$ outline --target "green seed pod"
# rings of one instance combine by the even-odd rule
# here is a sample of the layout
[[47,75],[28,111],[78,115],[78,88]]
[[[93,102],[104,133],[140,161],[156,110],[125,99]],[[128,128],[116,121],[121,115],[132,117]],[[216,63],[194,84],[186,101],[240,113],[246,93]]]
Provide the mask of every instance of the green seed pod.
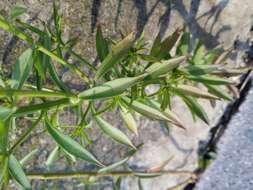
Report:
[[143,76],[139,77],[133,77],[121,78],[110,81],[98,86],[84,91],[79,94],[78,97],[82,99],[87,99],[91,100],[95,99],[104,98],[110,97],[118,95],[122,93],[128,88],[135,84],[143,78]]
[[218,97],[211,94],[193,86],[185,85],[178,85],[175,87],[173,87],[173,91],[185,94],[186,95],[188,95],[200,98],[211,99],[219,99]]
[[179,66],[179,64],[186,60],[186,58],[185,56],[181,56],[179,57],[170,59],[165,61],[159,62],[153,64],[146,70],[147,74],[147,78],[156,78],[161,75],[163,75],[174,69]]
[[149,118],[157,120],[168,121],[170,122],[171,121],[168,117],[158,110],[154,108],[140,102],[136,101],[132,101],[128,98],[126,97],[122,97],[122,100],[130,107],[135,111]]

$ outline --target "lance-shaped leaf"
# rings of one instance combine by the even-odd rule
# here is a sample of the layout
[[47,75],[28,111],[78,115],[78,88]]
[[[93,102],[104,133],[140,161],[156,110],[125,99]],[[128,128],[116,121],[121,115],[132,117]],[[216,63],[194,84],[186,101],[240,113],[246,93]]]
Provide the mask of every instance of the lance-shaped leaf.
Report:
[[243,67],[234,69],[230,68],[224,68],[217,70],[211,73],[214,75],[222,77],[231,77],[241,75],[248,72],[250,68],[248,67]]
[[146,70],[147,76],[145,77],[150,78],[156,78],[161,75],[163,75],[176,68],[180,65],[179,64],[186,60],[186,58],[185,56],[181,56],[179,57],[170,59],[165,61],[154,63]]
[[50,169],[59,158],[60,154],[60,147],[58,146],[56,146],[51,152],[48,157],[46,161],[46,166]]
[[135,111],[149,118],[157,120],[168,121],[170,122],[172,120],[158,110],[152,107],[135,100],[133,101],[130,99],[126,97],[122,97],[122,100],[131,108]]
[[121,117],[125,123],[127,128],[135,134],[138,135],[138,132],[137,125],[133,116],[124,106],[120,106],[120,113]]
[[199,82],[206,84],[215,85],[222,85],[233,84],[234,82],[230,80],[218,77],[208,75],[196,76],[190,75],[192,76],[187,76],[188,79]]
[[129,157],[127,157],[121,160],[106,167],[99,170],[98,173],[106,173],[111,171],[119,167],[120,166],[121,166],[126,163],[129,159]]
[[216,65],[191,65],[181,68],[180,69],[181,71],[189,73],[192,75],[203,75],[207,74],[212,73],[217,70],[218,70],[218,66]]
[[207,114],[200,104],[196,101],[193,97],[187,96],[180,94],[180,95],[183,99],[183,100],[186,104],[192,113],[194,117],[195,114],[197,116],[207,124],[209,124],[209,120]]
[[11,116],[15,110],[0,106],[0,154],[6,154],[7,150],[8,142],[8,135],[9,129],[11,125]]
[[135,150],[135,147],[126,135],[121,131],[115,127],[114,127],[99,116],[96,116],[94,117],[96,122],[102,131],[107,135],[116,141],[122,144],[125,144],[130,146],[134,148]]
[[11,9],[10,18],[13,19],[14,19],[26,12],[27,8],[23,6],[22,6],[18,5],[20,6],[15,6]]
[[172,87],[173,91],[177,93],[181,93],[187,95],[193,96],[198,98],[213,99],[219,99],[218,97],[211,94],[207,92],[206,92],[202,89],[197,88],[197,87],[186,85],[180,84],[182,85],[177,85],[176,87]]
[[8,157],[6,156],[0,156],[0,189],[5,189],[3,188],[7,185],[9,176],[8,167]]
[[171,50],[174,46],[179,38],[181,33],[180,29],[177,29],[176,31],[172,33],[172,34],[162,41],[161,45],[160,46],[160,50],[157,55],[154,55],[160,58],[166,58],[170,56],[170,52]]
[[100,24],[97,28],[96,39],[96,48],[98,56],[101,62],[104,60],[107,55],[109,51],[108,49],[108,45],[106,40],[103,36]]
[[47,119],[45,122],[45,125],[49,133],[57,143],[60,147],[61,147],[66,151],[73,155],[91,163],[99,166],[103,166],[94,156],[79,144],[71,138],[68,136],[62,133],[58,130],[56,129],[52,126],[51,125]]
[[33,150],[25,156],[20,160],[20,163],[22,167],[26,166],[28,163],[29,165],[29,163],[35,156],[38,152],[39,151],[37,148]]
[[26,190],[31,190],[32,188],[29,181],[28,180],[22,168],[22,167],[16,158],[12,155],[11,156],[10,154],[9,159],[8,165],[10,173],[14,180],[18,182],[18,184],[19,184]]
[[221,89],[218,87],[213,85],[205,84],[205,85],[208,89],[209,92],[217,96],[218,97],[219,97],[226,100],[231,101],[233,98],[226,92],[222,89]]
[[11,86],[11,87],[16,89],[20,89],[24,83],[28,78],[32,68],[33,62],[33,52],[31,49],[27,49],[27,50],[23,52],[16,62],[14,68],[14,70],[12,74],[12,78],[13,82]]
[[206,61],[204,61],[204,57],[206,53],[206,50],[204,45],[200,42],[198,42],[194,51],[193,56],[193,63],[196,64],[202,64]]
[[84,91],[79,94],[78,97],[82,99],[88,99],[92,100],[94,99],[105,98],[115,96],[120,94],[124,92],[128,88],[134,85],[138,82],[144,77],[142,76],[138,77],[131,77],[121,78],[110,81],[98,86]]
[[135,40],[134,35],[135,34],[131,33],[113,47],[112,50],[106,57],[103,61],[101,65],[97,71],[95,78],[97,79],[104,75],[106,73],[117,63],[127,54],[134,43]]
[[[162,111],[164,115],[166,115],[168,119],[169,117],[170,121],[170,122],[179,127],[185,129],[185,127],[183,123],[176,114],[169,109],[168,108],[166,109],[163,111]],[[158,101],[148,99],[149,102],[151,106],[152,106],[156,109],[160,110],[161,105],[157,102]]]

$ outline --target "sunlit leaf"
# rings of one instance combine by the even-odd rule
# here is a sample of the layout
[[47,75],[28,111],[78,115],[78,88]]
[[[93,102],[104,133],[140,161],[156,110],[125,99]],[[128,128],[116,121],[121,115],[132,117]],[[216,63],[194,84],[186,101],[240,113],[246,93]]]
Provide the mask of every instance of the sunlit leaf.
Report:
[[149,118],[157,120],[168,121],[172,121],[168,117],[158,110],[154,108],[142,103],[138,101],[130,101],[132,100],[126,97],[122,97],[122,99],[130,108],[139,113]]
[[45,122],[45,125],[49,133],[57,143],[57,144],[71,154],[72,154],[75,156],[80,158],[93,164],[95,164],[99,166],[103,166],[95,157],[79,144],[71,138],[68,136],[62,133],[51,125],[47,119]]
[[145,77],[150,78],[156,78],[161,75],[167,74],[170,71],[178,67],[180,63],[181,63],[186,60],[186,58],[185,56],[181,56],[179,57],[173,58],[165,61],[154,63],[146,70],[147,76]]
[[193,86],[180,84],[180,85],[175,86],[177,87],[172,87],[173,91],[176,92],[181,93],[187,95],[193,96],[198,98],[215,99],[219,99],[218,97],[213,95],[209,93],[204,91],[204,90]]
[[208,91],[216,96],[226,100],[231,101],[233,98],[226,92],[222,89],[216,86],[212,85],[205,84],[205,85],[208,89]]
[[94,99],[105,98],[114,96],[118,95],[122,93],[128,88],[140,81],[143,77],[144,76],[139,76],[141,77],[135,77],[121,78],[110,81],[96,87],[91,88],[82,92],[78,95],[79,98],[84,99]]
[[121,131],[115,127],[114,127],[99,116],[95,116],[94,118],[96,122],[102,131],[111,138],[118,142],[122,144],[125,144],[130,146],[134,148],[135,150],[135,147],[126,135]]
[[187,76],[188,79],[199,82],[206,84],[215,85],[224,85],[233,84],[234,82],[230,80],[227,79],[214,76],[203,75],[201,76],[196,76],[190,75],[192,76]]
[[125,123],[127,128],[135,134],[138,135],[138,132],[137,125],[133,116],[124,106],[120,106],[120,114],[122,118]]
[[197,116],[207,124],[209,124],[209,120],[207,114],[202,107],[194,98],[187,96],[181,94],[180,96],[184,99],[183,100],[186,104],[192,113],[192,114]]

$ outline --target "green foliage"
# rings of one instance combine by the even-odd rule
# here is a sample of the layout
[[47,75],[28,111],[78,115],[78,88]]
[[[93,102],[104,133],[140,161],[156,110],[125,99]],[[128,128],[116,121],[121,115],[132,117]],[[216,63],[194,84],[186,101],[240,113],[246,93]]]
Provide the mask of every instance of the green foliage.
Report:
[[[24,51],[17,60],[10,78],[3,76],[0,81],[0,97],[1,101],[0,118],[0,188],[6,185],[10,176],[25,189],[32,189],[21,166],[31,160],[37,151],[32,152],[22,159],[20,164],[14,156],[16,148],[27,139],[38,124],[43,123],[46,133],[52,137],[57,145],[48,157],[46,165],[50,170],[55,162],[62,155],[69,160],[81,159],[102,168],[96,173],[105,173],[114,171],[118,167],[125,166],[133,153],[129,154],[117,162],[105,167],[97,158],[86,149],[91,142],[87,130],[90,126],[91,121],[95,121],[99,129],[110,138],[135,152],[139,150],[124,132],[108,123],[103,117],[104,113],[118,110],[125,125],[134,134],[138,135],[138,128],[134,114],[138,113],[150,119],[161,121],[167,126],[178,127],[187,130],[188,126],[182,122],[178,116],[171,109],[171,99],[175,96],[179,96],[189,109],[195,120],[196,116],[208,124],[208,116],[197,99],[203,98],[212,101],[221,99],[232,100],[231,95],[222,89],[227,86],[235,84],[228,78],[247,72],[248,68],[226,68],[224,62],[229,55],[230,51],[222,51],[219,47],[209,51],[198,41],[192,51],[189,46],[191,36],[188,32],[178,29],[162,41],[159,34],[151,46],[145,42],[144,34],[137,40],[132,32],[118,41],[103,37],[101,26],[97,27],[96,42],[96,49],[100,64],[95,67],[85,58],[76,53],[73,48],[77,42],[77,38],[66,39],[62,38],[62,31],[63,25],[61,16],[54,4],[53,18],[54,22],[53,27],[42,22],[43,29],[23,22],[17,19],[26,9],[22,7],[14,7],[8,19],[0,15],[0,29],[7,31],[27,43],[29,48]],[[60,67],[69,70],[84,82],[83,91],[79,91],[72,89],[62,81],[61,77],[56,68],[56,63]],[[32,125],[15,143],[11,142],[9,133],[19,129],[15,127],[16,117],[34,121]],[[75,126],[67,126],[73,130],[67,130],[64,124],[58,121],[59,112],[67,107],[77,115]],[[89,69],[90,75],[84,72],[75,64],[70,64],[65,57],[66,53],[74,60]],[[161,176],[163,172],[152,173],[134,172],[134,176],[142,178]],[[153,86],[159,87],[157,91],[151,94],[145,90]],[[119,177],[113,188],[118,189],[121,179]],[[138,189],[142,189],[140,180]],[[105,107],[100,108],[98,102]]]

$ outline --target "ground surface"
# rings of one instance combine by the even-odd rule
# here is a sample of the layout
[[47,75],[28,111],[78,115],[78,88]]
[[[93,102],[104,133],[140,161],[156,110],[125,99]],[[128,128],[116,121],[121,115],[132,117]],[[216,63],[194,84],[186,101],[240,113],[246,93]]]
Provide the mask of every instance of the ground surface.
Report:
[[[118,37],[121,31],[135,31],[139,33],[145,29],[145,39],[152,41],[159,31],[164,36],[170,33],[185,23],[196,38],[200,38],[208,48],[212,48],[218,44],[224,42],[226,47],[233,45],[234,41],[238,35],[239,52],[243,52],[248,38],[247,34],[251,26],[251,16],[253,8],[252,0],[244,0],[243,4],[237,0],[152,0],[94,0],[90,1],[84,0],[61,0],[60,10],[63,14],[63,20],[65,28],[64,33],[66,37],[76,35],[81,39],[75,50],[97,65],[94,43],[96,27],[98,23],[102,26],[105,36]],[[139,137],[128,134],[136,144],[144,143],[143,147],[135,157],[128,162],[131,166],[142,169],[146,169],[161,164],[173,155],[173,160],[167,165],[165,169],[178,169],[194,171],[198,166],[198,151],[200,142],[208,139],[208,132],[222,114],[227,102],[219,102],[214,110],[207,101],[201,101],[210,116],[211,122],[210,127],[199,121],[194,123],[190,114],[179,100],[174,100],[173,109],[187,125],[187,131],[172,128],[169,135],[165,134],[159,123],[146,120],[136,114],[139,126]],[[16,154],[20,158],[36,147],[40,149],[40,154],[25,168],[31,171],[45,170],[45,160],[51,150],[56,146],[49,136],[41,134],[42,129],[38,128],[33,137],[28,140]],[[28,11],[23,18],[34,24],[38,24],[37,17],[48,22],[52,11],[52,0],[0,0],[0,12],[6,15],[13,4],[23,4],[28,7]],[[102,135],[96,126],[91,134],[94,143],[90,148],[97,157],[105,163],[109,164],[120,159],[126,148],[113,142]],[[24,43],[17,40],[5,32],[0,31],[0,61],[3,65],[5,73],[10,73],[10,69],[16,58],[23,50]],[[143,180],[144,190],[163,190],[184,180],[180,177],[170,177],[164,176],[159,178]],[[57,67],[63,81],[68,85],[78,90],[84,89],[83,83],[68,71]],[[65,184],[61,181],[57,184],[59,189],[82,189],[77,181],[69,181]],[[137,190],[137,180],[133,178],[126,178],[123,182],[123,189]],[[105,117],[115,126],[126,131],[121,122],[115,116],[114,112]],[[73,123],[76,119],[67,111],[61,115],[62,122]],[[43,183],[36,181],[32,184],[37,188],[53,189],[53,183]],[[67,170],[71,168],[62,159],[54,169]],[[78,161],[74,167],[81,170],[92,169],[84,163]],[[231,58],[233,64],[241,64],[241,59],[236,52]],[[111,180],[107,180],[107,185],[93,187],[95,189],[111,189]]]
[[218,145],[218,150],[216,159],[207,170],[202,177],[200,181],[197,185],[196,190],[253,190],[253,160],[252,162],[253,154],[253,116],[253,89],[252,87],[245,101],[240,108],[238,113],[233,117],[229,124],[227,129],[221,139]]

